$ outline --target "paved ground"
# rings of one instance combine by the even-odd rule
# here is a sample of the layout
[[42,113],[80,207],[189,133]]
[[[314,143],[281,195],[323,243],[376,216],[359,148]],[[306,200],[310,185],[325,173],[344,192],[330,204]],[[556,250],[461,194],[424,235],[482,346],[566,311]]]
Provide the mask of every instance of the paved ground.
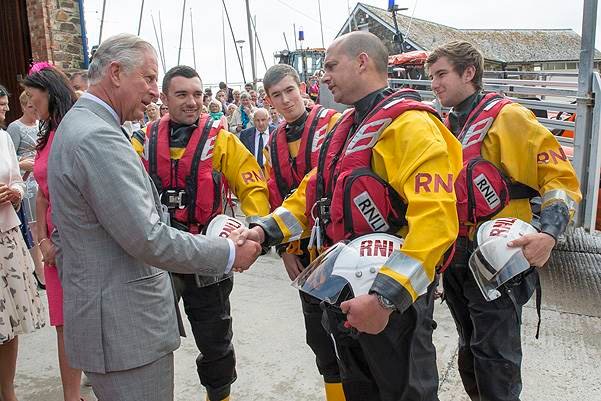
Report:
[[[291,286],[279,259],[270,254],[262,257],[250,271],[236,276],[232,299],[234,322],[234,338],[238,359],[238,379],[233,388],[232,399],[244,401],[318,401],[324,399],[321,383],[309,348],[305,345],[301,311],[297,293]],[[525,308],[523,332],[524,352],[524,384],[523,401],[601,401],[601,301],[597,291],[585,292],[591,298],[573,302],[566,302],[571,298],[564,285],[561,292],[555,292],[556,282],[561,275],[553,271],[543,277],[544,290],[543,297],[551,301],[544,303],[541,338],[535,341],[536,313],[532,304]],[[21,338],[16,383],[20,401],[61,401],[62,395],[56,357],[55,333],[48,327]],[[441,378],[440,401],[470,401],[464,396],[456,367],[456,332],[446,305],[437,305],[435,312],[438,328],[435,332],[435,342],[438,352],[438,366]],[[192,338],[186,338],[176,353],[176,401],[204,401],[204,393],[199,386],[194,361],[197,353]],[[87,387],[83,392],[87,400],[95,400]]]

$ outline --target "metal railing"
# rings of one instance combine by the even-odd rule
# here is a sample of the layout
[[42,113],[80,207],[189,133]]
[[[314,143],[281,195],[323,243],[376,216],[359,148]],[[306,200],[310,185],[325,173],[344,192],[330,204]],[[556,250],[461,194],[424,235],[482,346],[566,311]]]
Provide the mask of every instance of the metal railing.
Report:
[[543,70],[541,71],[484,71],[484,77],[494,77],[503,78],[509,76],[534,76],[539,77],[543,80],[546,80],[547,77],[569,77],[578,78],[578,72],[570,71],[555,71]]
[[[544,110],[553,115],[564,113],[573,114],[576,110],[576,105],[573,103],[577,96],[577,88],[575,83],[569,88],[558,88],[554,86],[557,82],[551,81],[543,81],[527,80],[527,85],[515,84],[521,80],[509,80],[497,79],[491,80],[486,78],[483,80],[485,92],[496,92],[505,95],[515,102],[519,103],[532,110]],[[389,83],[394,89],[403,86],[415,87],[425,101],[435,101],[436,97],[432,91],[424,88],[431,88],[431,81],[427,80],[397,79],[390,79]],[[538,120],[549,129],[575,130],[575,123],[556,119],[539,117]],[[537,97],[546,97],[545,101],[519,97],[523,95]],[[449,110],[435,103],[439,112],[446,112]],[[562,81],[556,84],[565,84]]]

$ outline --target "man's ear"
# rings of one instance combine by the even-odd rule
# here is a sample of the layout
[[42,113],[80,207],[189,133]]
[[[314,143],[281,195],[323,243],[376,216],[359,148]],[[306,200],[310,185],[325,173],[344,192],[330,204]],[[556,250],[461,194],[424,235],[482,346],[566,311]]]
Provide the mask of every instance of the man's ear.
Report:
[[359,64],[359,68],[361,72],[365,71],[367,68],[368,64],[370,61],[369,55],[367,53],[363,52],[357,56],[357,60]]
[[466,83],[471,82],[475,75],[476,71],[474,66],[473,65],[469,65],[464,71],[462,77],[461,77],[464,83]]
[[272,103],[271,102],[270,98],[267,94],[264,99],[264,102],[268,104],[269,106],[273,107]]
[[118,62],[115,61],[111,62],[108,68],[108,75],[111,82],[115,87],[120,87],[121,85],[121,75],[123,71],[122,65]]
[[160,94],[160,98],[163,104],[164,104],[168,107],[169,107],[168,103],[168,99],[166,95],[162,92]]

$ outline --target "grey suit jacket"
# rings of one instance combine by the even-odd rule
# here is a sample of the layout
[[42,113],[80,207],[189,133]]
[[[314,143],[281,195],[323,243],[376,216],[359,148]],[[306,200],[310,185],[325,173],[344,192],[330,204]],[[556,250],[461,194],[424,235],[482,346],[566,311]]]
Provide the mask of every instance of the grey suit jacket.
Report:
[[48,163],[48,178],[53,217],[60,239],[60,265],[64,295],[65,345],[71,367],[101,373],[124,370],[148,364],[175,350],[180,345],[171,282],[165,270],[182,273],[198,273],[202,275],[218,275],[224,273],[229,255],[229,245],[225,239],[209,239],[173,229],[160,221],[160,204],[156,190],[136,153],[115,119],[107,109],[91,100],[82,97],[66,115],[57,130]]

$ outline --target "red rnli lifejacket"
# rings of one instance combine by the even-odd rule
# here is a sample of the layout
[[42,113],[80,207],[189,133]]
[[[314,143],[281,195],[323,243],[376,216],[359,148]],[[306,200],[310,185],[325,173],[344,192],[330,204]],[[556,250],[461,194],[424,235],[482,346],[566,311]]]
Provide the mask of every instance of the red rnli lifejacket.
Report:
[[213,120],[208,114],[202,114],[198,122],[198,126],[192,133],[183,155],[177,162],[177,169],[172,165],[173,161],[170,156],[170,140],[169,115],[164,116],[158,123],[151,123],[147,128],[149,145],[148,150],[148,160],[144,160],[144,165],[160,193],[168,189],[181,190],[186,191],[188,201],[186,207],[182,209],[175,209],[172,218],[182,224],[186,225],[190,231],[196,233],[216,215],[222,213],[221,184],[222,178],[220,172],[214,170],[212,160],[214,144],[218,134],[222,127],[219,120]]
[[[454,185],[457,199],[457,207],[460,226],[459,236],[467,236],[471,227],[489,219],[498,213],[509,203],[510,199],[525,199],[539,196],[537,191],[521,183],[514,183],[498,168],[492,163],[482,158],[481,151],[483,142],[491,126],[503,107],[513,102],[508,99],[495,93],[488,93],[480,102],[469,115],[461,131],[457,136],[463,147],[463,167]],[[445,123],[450,130],[450,122],[448,116]]]
[[288,196],[291,190],[296,189],[306,174],[316,166],[320,148],[325,138],[330,120],[336,111],[316,104],[310,111],[305,122],[300,141],[299,152],[294,160],[290,155],[285,130],[286,122],[281,123],[276,131],[272,133],[269,142],[269,149],[273,173],[267,183],[269,191],[269,198],[272,211],[282,204],[283,200]]
[[371,168],[372,149],[382,133],[398,116],[409,110],[423,110],[437,115],[434,109],[422,103],[418,93],[410,89],[403,89],[384,98],[365,118],[353,133],[349,136],[354,120],[355,111],[351,108],[345,112],[327,137],[320,152],[316,175],[312,177],[307,187],[307,207],[306,214],[312,226],[315,216],[326,226],[326,239],[334,243],[344,239],[351,239],[364,234],[375,232],[397,233],[400,228],[406,224],[405,216],[406,206],[397,192],[384,180],[373,172]]

